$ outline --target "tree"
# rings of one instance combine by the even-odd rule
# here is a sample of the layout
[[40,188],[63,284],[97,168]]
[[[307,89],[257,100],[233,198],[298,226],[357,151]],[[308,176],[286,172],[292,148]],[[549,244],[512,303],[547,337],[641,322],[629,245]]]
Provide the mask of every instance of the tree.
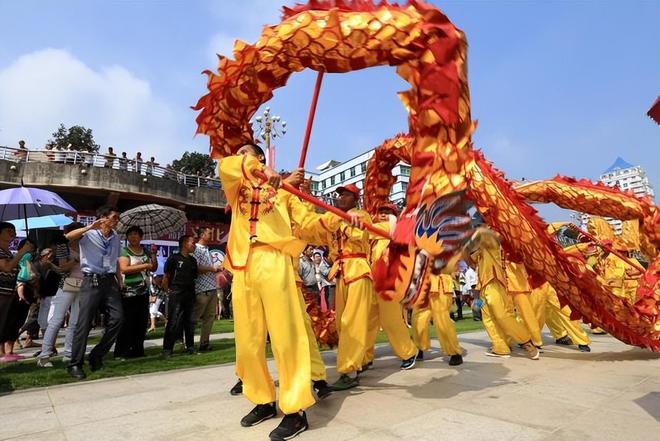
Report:
[[196,175],[199,170],[203,176],[215,176],[215,171],[216,167],[215,163],[208,154],[202,154],[204,153],[186,151],[181,158],[172,162],[172,167],[176,170],[185,174]]
[[92,129],[88,129],[82,126],[75,125],[67,129],[64,124],[60,124],[58,130],[52,134],[52,138],[48,141],[47,145],[56,148],[97,153],[101,145],[96,144],[93,137]]

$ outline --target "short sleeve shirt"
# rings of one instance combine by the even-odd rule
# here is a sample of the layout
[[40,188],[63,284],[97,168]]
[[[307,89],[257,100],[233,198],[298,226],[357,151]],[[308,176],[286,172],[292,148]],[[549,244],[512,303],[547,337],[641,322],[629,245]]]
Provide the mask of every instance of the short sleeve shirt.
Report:
[[[215,274],[211,272],[199,273],[195,283],[195,291],[198,293],[217,289],[217,284]],[[199,266],[209,267],[213,267],[213,261],[208,247],[197,243],[193,255]]]
[[198,274],[197,261],[192,255],[184,256],[177,252],[169,257],[165,264],[164,273],[168,275],[169,280],[169,284],[172,289],[194,290],[195,284],[195,280]]
[[[143,254],[136,254],[131,250],[127,247],[123,247],[120,256],[123,257],[127,257],[129,260],[129,266],[137,265],[142,264],[149,263],[151,258],[150,254],[147,250],[143,250]],[[145,270],[140,272],[131,274],[126,274],[124,277],[124,283],[128,286],[133,286],[142,284],[146,279],[147,275]]]

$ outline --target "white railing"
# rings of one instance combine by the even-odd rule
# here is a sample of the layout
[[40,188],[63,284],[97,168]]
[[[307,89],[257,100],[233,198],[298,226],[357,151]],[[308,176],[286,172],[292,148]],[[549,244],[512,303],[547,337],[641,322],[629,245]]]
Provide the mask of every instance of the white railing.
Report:
[[124,171],[128,173],[138,173],[142,175],[169,179],[183,184],[190,187],[206,187],[220,190],[221,184],[218,179],[186,174],[182,173],[170,168],[162,167],[157,164],[152,164],[148,161],[138,161],[129,158],[115,157],[94,153],[65,150],[34,150],[22,149],[0,146],[0,160],[6,160],[16,162],[49,162],[62,164],[81,165],[89,167],[108,168]]

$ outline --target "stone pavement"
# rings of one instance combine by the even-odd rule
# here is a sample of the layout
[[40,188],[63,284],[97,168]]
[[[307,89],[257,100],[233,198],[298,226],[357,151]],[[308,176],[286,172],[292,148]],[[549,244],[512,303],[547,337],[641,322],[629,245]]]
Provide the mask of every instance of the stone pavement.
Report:
[[[489,343],[484,332],[459,335],[459,340],[467,352],[463,366],[451,369],[438,351],[432,351],[412,371],[400,371],[388,345],[378,346],[375,367],[361,378],[361,386],[351,391],[334,394],[307,411],[311,428],[296,440],[378,440],[523,441],[546,440],[614,441],[658,439],[660,432],[660,355],[625,345],[608,336],[594,336],[593,353],[580,353],[576,349],[548,344],[540,361],[531,361],[518,352],[509,359],[492,359],[483,354]],[[0,396],[0,415],[4,416],[0,439],[60,441],[151,440],[265,440],[280,419],[269,420],[253,428],[242,428],[238,420],[253,407],[245,398],[230,396],[228,391],[235,381],[233,364],[212,367],[147,374],[22,391]],[[334,366],[334,352],[328,352],[323,355],[328,366]],[[329,370],[330,381],[337,377],[336,372]]]

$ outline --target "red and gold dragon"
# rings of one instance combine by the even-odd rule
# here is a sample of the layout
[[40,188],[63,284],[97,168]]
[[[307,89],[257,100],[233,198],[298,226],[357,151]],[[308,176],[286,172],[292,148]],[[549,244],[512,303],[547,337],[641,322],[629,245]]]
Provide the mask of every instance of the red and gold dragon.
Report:
[[499,234],[507,251],[524,263],[533,279],[551,281],[562,301],[569,304],[575,315],[593,326],[599,326],[626,343],[660,351],[660,287],[658,280],[659,261],[655,254],[641,284],[636,304],[630,304],[615,295],[600,282],[581,256],[567,253],[546,233],[546,225],[526,201],[548,202],[590,213],[626,219],[639,219],[642,233],[656,249],[660,246],[660,210],[649,201],[602,186],[561,177],[546,181],[514,186],[473,147],[471,137],[476,125],[471,118],[467,71],[467,42],[464,34],[438,9],[420,0],[410,0],[405,6],[367,0],[311,0],[307,3],[284,9],[282,23],[265,27],[259,40],[253,45],[238,40],[234,47],[234,59],[220,57],[217,73],[208,71],[208,93],[200,98],[194,109],[200,111],[197,118],[198,132],[209,136],[213,158],[229,155],[254,138],[249,121],[260,106],[271,98],[274,90],[285,85],[291,74],[306,69],[330,73],[342,73],[384,65],[395,66],[397,72],[412,87],[399,95],[409,115],[409,134],[386,142],[371,161],[365,185],[365,208],[372,209],[389,194],[391,167],[399,161],[411,163],[410,183],[406,195],[405,207],[395,232],[387,263],[381,263],[380,273],[396,275],[378,277],[378,268],[373,269],[382,294],[409,306],[420,299],[426,272],[441,268],[471,231],[467,221],[468,202],[473,203],[491,228]]

